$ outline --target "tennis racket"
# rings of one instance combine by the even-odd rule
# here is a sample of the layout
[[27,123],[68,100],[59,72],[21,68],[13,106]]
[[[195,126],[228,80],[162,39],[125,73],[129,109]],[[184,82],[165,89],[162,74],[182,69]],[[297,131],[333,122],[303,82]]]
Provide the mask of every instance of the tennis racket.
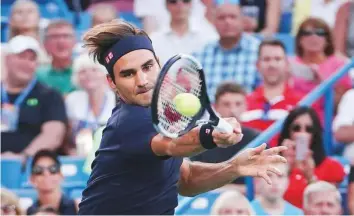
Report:
[[[212,108],[207,92],[204,72],[200,63],[193,56],[182,54],[178,54],[168,60],[161,70],[154,89],[151,106],[153,124],[156,130],[161,134],[167,137],[174,138],[180,137],[198,125],[202,124],[211,123],[217,131],[228,133],[233,133],[233,127],[228,122],[223,119],[218,117]],[[199,98],[201,104],[201,108],[197,114],[191,117],[186,116],[181,114],[177,111],[173,102],[174,97],[181,93],[190,93]],[[202,120],[206,110],[209,114],[209,119]]]

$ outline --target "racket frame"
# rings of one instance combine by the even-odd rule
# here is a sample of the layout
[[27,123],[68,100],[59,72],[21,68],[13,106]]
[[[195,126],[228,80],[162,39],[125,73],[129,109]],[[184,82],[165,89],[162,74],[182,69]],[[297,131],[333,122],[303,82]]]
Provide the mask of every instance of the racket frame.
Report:
[[[161,134],[171,138],[177,138],[187,133],[195,127],[198,126],[197,122],[201,119],[207,109],[210,116],[208,122],[209,123],[216,127],[219,123],[219,118],[216,114],[212,108],[207,92],[205,77],[203,69],[201,65],[193,56],[182,54],[177,54],[168,60],[163,66],[156,82],[154,90],[151,104],[152,120],[154,126],[157,131]],[[169,71],[173,64],[182,58],[188,60],[192,61],[193,63],[197,65],[197,71],[201,80],[201,89],[200,94],[198,97],[201,104],[201,108],[197,114],[193,116],[190,122],[186,128],[177,134],[172,133],[166,130],[161,124],[158,117],[158,103],[160,90],[163,83],[165,77]]]

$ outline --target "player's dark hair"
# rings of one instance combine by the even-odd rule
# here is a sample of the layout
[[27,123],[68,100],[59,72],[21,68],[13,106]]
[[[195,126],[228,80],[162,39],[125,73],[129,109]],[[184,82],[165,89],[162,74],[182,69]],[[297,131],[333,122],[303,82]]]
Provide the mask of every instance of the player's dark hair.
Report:
[[313,122],[312,143],[310,144],[310,148],[313,153],[313,156],[316,166],[320,165],[324,159],[325,159],[326,155],[323,145],[323,139],[322,135],[323,133],[320,120],[316,112],[310,107],[297,107],[291,111],[285,120],[278,141],[278,145],[281,145],[284,140],[286,139],[290,139],[290,130],[291,126],[295,120],[296,119],[300,116],[308,114]]
[[219,101],[217,100],[223,95],[227,93],[231,93],[238,94],[246,95],[246,93],[242,86],[234,82],[227,81],[219,85],[216,91],[215,97],[215,101]]
[[[89,48],[89,52],[100,64],[104,65],[105,57],[105,53],[114,45],[120,40],[125,37],[130,36],[138,35],[147,37],[151,40],[146,32],[136,27],[129,23],[119,19],[115,19],[110,22],[104,23],[97,25],[89,30],[89,31],[85,33],[83,38],[85,45],[83,46]],[[114,80],[114,74],[110,73],[111,78]],[[156,61],[158,62],[156,55],[155,57]]]
[[287,52],[284,43],[279,40],[275,39],[266,39],[264,40],[263,40],[259,46],[258,51],[258,57],[260,56],[262,49],[264,46],[268,46],[281,47],[283,50],[285,54]]

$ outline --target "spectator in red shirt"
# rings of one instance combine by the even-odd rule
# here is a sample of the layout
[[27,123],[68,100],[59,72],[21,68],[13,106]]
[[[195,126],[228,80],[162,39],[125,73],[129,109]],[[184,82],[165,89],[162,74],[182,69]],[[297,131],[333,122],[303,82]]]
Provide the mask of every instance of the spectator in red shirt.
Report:
[[[283,43],[277,40],[264,40],[259,47],[258,55],[257,68],[263,78],[263,85],[259,87],[247,97],[248,110],[241,115],[241,122],[246,126],[262,131],[266,129],[277,120],[285,118],[290,110],[294,107],[301,98],[301,95],[298,95],[295,90],[290,87],[287,82],[289,64],[284,45]],[[277,141],[275,140],[269,144],[274,147]]]
[[[345,174],[344,169],[340,163],[328,157],[324,151],[322,135],[323,133],[319,118],[317,114],[312,108],[304,107],[298,107],[291,111],[285,121],[279,139],[279,145],[284,145],[288,147],[288,149],[283,156],[287,159],[290,169],[289,185],[284,196],[285,200],[302,209],[303,201],[303,194],[306,187],[311,182],[319,180],[326,181],[332,183],[340,183],[344,178]],[[302,137],[306,139],[298,139]],[[304,147],[301,145],[308,145]]]

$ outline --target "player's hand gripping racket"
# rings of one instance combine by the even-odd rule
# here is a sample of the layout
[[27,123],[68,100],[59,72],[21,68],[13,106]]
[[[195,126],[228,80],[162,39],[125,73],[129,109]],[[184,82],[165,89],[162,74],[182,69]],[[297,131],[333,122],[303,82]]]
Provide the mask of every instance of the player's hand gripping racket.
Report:
[[[183,135],[195,127],[198,122],[207,123],[211,123],[217,131],[228,133],[233,133],[233,127],[226,121],[216,115],[211,106],[207,93],[204,72],[201,65],[194,57],[184,54],[180,54],[171,58],[163,67],[157,80],[153,94],[151,106],[153,123],[158,132],[163,135],[172,138],[176,138]],[[191,117],[183,115],[176,110],[173,100],[179,93],[189,93],[194,95],[200,99],[201,107],[197,114]],[[200,120],[207,110],[210,116],[209,120],[201,121]]]

